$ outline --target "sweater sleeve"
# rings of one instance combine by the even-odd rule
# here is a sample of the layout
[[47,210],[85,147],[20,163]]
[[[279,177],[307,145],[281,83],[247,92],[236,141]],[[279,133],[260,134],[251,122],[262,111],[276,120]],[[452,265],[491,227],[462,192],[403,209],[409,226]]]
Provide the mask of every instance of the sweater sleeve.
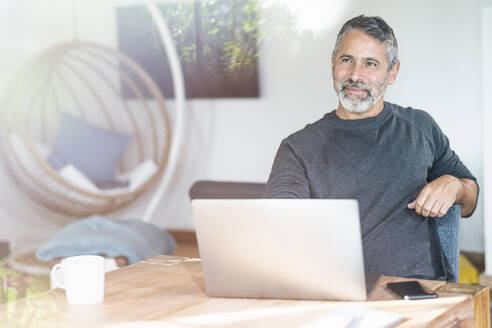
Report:
[[302,160],[297,155],[287,140],[283,140],[277,152],[267,184],[264,196],[266,198],[310,198],[310,192],[309,183]]
[[[450,147],[449,139],[446,136],[441,130],[435,121],[429,116],[432,127],[432,139],[434,158],[432,166],[428,173],[428,181],[430,182],[438,178],[443,175],[448,174],[461,179],[466,178],[473,180],[479,189],[479,187],[476,178],[463,163],[458,156]],[[478,198],[477,194],[477,200],[471,213],[467,217],[472,215],[476,208]]]

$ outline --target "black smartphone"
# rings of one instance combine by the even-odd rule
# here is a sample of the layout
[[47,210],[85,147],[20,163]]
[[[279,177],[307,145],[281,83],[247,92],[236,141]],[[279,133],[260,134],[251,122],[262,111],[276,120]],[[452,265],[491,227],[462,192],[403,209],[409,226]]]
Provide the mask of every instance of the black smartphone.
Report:
[[403,282],[397,282],[387,283],[387,288],[389,289],[401,297],[406,300],[412,300],[432,298],[436,298],[438,295],[435,293],[429,293],[425,292],[420,284],[416,281],[407,281]]

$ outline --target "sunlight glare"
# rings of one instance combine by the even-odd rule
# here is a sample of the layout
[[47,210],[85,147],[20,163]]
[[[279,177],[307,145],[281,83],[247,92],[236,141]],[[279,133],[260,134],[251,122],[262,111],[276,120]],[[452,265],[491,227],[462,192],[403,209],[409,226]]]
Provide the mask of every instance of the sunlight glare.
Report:
[[344,15],[344,11],[349,7],[350,0],[277,0],[264,0],[263,5],[267,7],[275,5],[286,8],[295,18],[296,25],[300,32],[306,31],[316,33],[331,29],[338,25],[340,18]]

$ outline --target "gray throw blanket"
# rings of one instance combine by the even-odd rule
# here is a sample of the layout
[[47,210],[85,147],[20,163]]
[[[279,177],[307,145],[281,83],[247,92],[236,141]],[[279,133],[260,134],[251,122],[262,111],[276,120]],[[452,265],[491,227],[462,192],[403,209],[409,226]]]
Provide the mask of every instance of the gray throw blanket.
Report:
[[169,233],[163,231],[154,225],[137,220],[111,220],[98,215],[79,220],[66,226],[52,239],[44,246],[37,251],[36,255],[39,260],[44,261],[48,261],[57,258],[62,258],[79,255],[104,254],[109,257],[126,256],[130,264],[158,255],[169,255],[173,253],[176,246],[174,239]]

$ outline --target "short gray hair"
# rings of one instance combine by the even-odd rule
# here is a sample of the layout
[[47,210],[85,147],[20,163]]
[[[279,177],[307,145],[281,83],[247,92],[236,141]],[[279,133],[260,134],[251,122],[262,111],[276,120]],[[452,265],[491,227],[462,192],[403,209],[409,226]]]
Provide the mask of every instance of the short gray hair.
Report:
[[388,72],[399,61],[398,56],[398,46],[396,38],[392,29],[383,19],[377,16],[367,16],[361,15],[351,19],[344,24],[338,34],[335,46],[333,52],[333,57],[335,57],[340,47],[341,41],[348,32],[352,30],[359,30],[371,37],[382,42],[386,45],[386,54],[389,66],[388,67]]

